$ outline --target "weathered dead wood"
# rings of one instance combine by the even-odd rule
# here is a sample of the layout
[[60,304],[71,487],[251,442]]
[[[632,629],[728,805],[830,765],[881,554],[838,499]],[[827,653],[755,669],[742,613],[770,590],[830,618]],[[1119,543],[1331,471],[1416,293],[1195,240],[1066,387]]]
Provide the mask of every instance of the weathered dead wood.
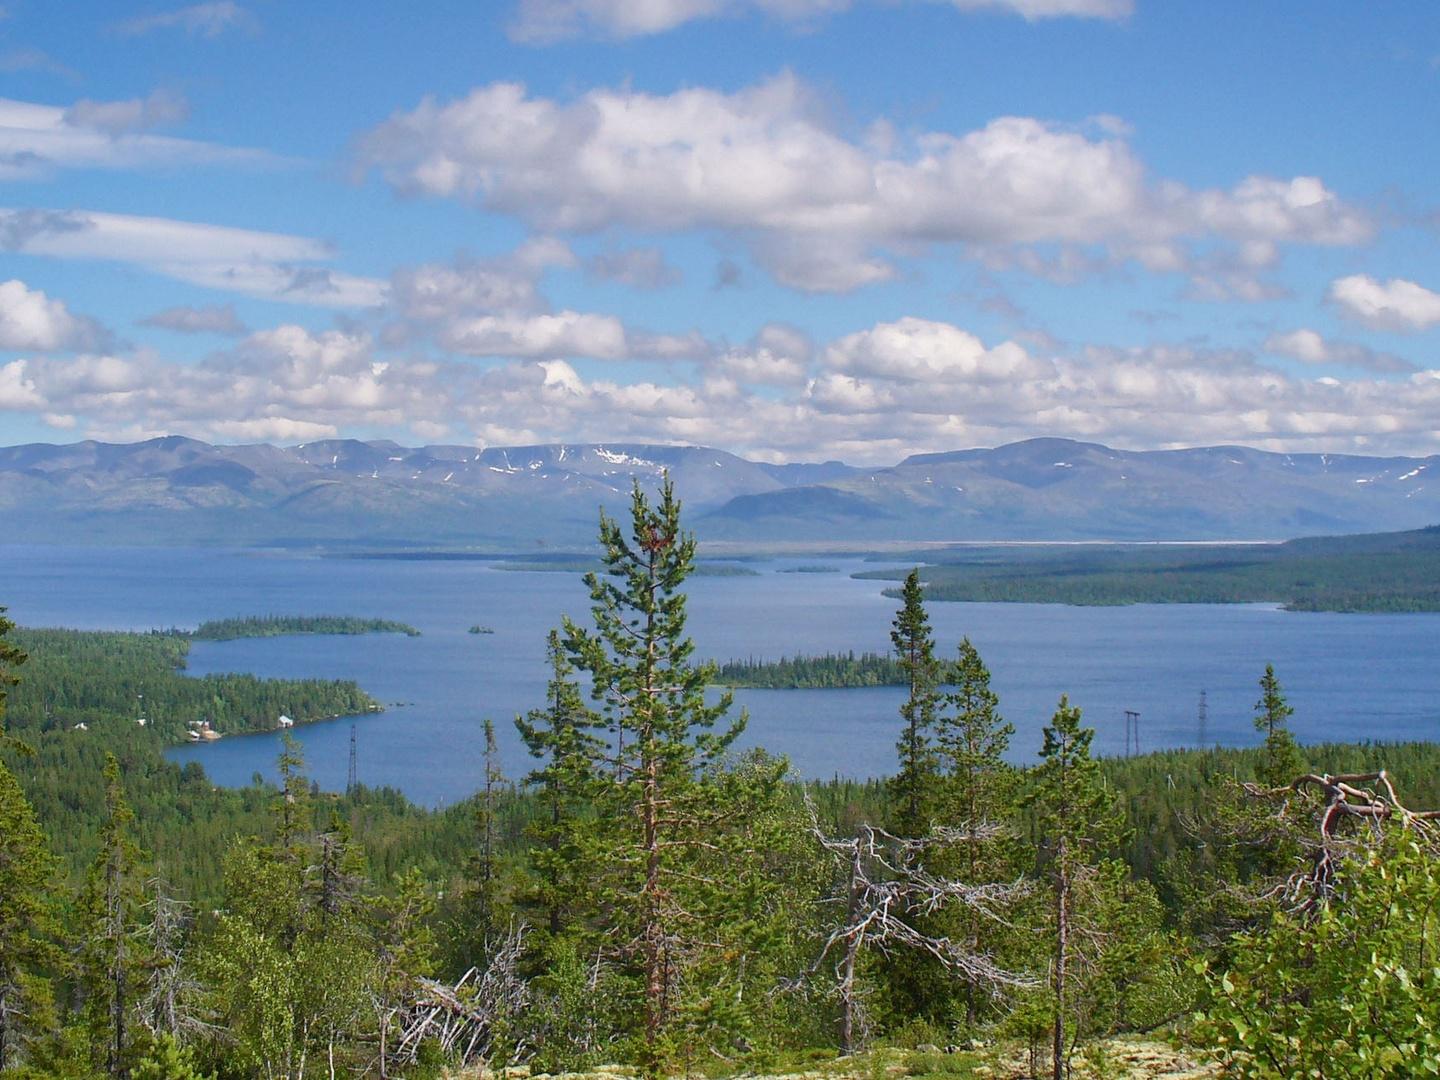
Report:
[[897,947],[926,952],[963,980],[998,993],[1001,989],[1038,986],[1033,977],[1002,968],[990,954],[948,936],[925,933],[915,927],[914,920],[958,903],[997,923],[1004,923],[1003,910],[1029,890],[1023,879],[1005,883],[967,883],[935,875],[924,866],[924,855],[937,849],[974,839],[992,839],[1002,834],[1002,827],[979,823],[967,831],[938,826],[921,838],[902,838],[867,823],[851,838],[831,838],[820,828],[817,812],[806,794],[806,805],[811,821],[810,833],[832,858],[843,884],[841,891],[823,902],[846,908],[843,919],[826,937],[813,964],[788,986],[794,988],[807,982],[833,955],[838,957],[835,964],[835,992],[840,1002],[839,1040],[842,1053],[850,1053],[863,1039],[865,1024],[863,994],[856,985],[856,967],[867,944],[886,954]]
[[522,924],[512,928],[497,946],[484,972],[472,967],[452,986],[428,979],[416,979],[401,1004],[390,1011],[389,1026],[398,1033],[389,1061],[400,1064],[414,1063],[423,1043],[432,1041],[459,1067],[494,1064],[503,1048],[504,1065],[524,1063],[534,1051],[525,1041],[522,1026],[516,1023],[531,1003],[529,986],[517,972],[528,928]]
[[1402,803],[1386,770],[1373,772],[1344,774],[1304,773],[1287,785],[1271,789],[1251,782],[1241,785],[1248,795],[1278,804],[1281,816],[1287,813],[1295,799],[1314,804],[1315,835],[1302,839],[1309,863],[1270,890],[1268,896],[1285,901],[1296,913],[1311,914],[1334,898],[1337,866],[1367,840],[1375,842],[1388,822],[1420,835],[1432,847],[1437,839],[1432,822],[1440,818],[1440,810],[1413,811]]
[[162,880],[153,879],[146,885],[150,897],[145,906],[150,918],[137,932],[146,958],[144,982],[136,1006],[141,1023],[152,1035],[167,1034],[179,1037],[214,1031],[214,1026],[201,1017],[198,1006],[203,988],[186,961],[185,950],[193,919],[188,904],[171,896]]

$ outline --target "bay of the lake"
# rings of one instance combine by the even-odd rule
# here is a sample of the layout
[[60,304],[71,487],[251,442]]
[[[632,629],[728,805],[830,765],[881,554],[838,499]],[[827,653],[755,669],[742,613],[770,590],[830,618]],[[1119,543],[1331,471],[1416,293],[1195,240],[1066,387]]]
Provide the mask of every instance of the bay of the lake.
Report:
[[[398,788],[419,803],[438,806],[470,795],[481,781],[482,719],[496,721],[504,770],[513,779],[531,767],[512,723],[514,715],[542,704],[546,679],[545,636],[564,614],[586,622],[589,600],[579,574],[502,571],[485,562],[338,559],[282,551],[8,546],[0,600],[19,625],[145,630],[238,615],[336,614],[390,618],[414,624],[423,636],[291,637],[193,644],[189,672],[246,671],[262,676],[352,678],[387,706],[385,713],[313,724],[298,730],[312,776],[328,790],[345,784],[352,722],[357,730],[359,780]],[[1011,757],[1031,761],[1061,694],[1081,707],[1099,754],[1123,753],[1126,709],[1140,713],[1140,748],[1256,744],[1252,720],[1259,675],[1272,662],[1296,712],[1291,725],[1301,741],[1420,740],[1440,738],[1440,615],[1358,615],[1287,613],[1266,605],[1140,605],[1125,607],[931,603],[930,618],[944,656],[967,634],[990,668],[1003,713],[1016,727]],[[886,650],[897,602],[880,594],[885,583],[850,579],[849,572],[875,565],[831,559],[837,573],[784,573],[801,559],[749,562],[756,576],[691,578],[689,627],[701,658],[777,657],[837,650]],[[734,698],[751,716],[741,744],[787,755],[803,777],[875,777],[893,771],[901,690],[741,690]],[[267,733],[172,749],[173,761],[200,761],[218,783],[244,785],[256,771],[271,776],[279,738]],[[1202,731],[1198,705],[1205,690],[1209,714]],[[494,634],[468,634],[476,623],[494,628]]]

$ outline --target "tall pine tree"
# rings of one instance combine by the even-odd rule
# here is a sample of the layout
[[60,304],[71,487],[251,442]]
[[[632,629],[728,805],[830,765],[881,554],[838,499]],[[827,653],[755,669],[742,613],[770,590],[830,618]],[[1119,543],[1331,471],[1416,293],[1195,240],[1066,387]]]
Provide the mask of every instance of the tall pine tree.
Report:
[[[642,1012],[641,1033],[647,1069],[656,1070],[672,1040],[701,1037],[675,1026],[680,1013],[721,1015],[732,979],[686,977],[722,953],[736,903],[753,900],[763,881],[740,882],[737,869],[748,852],[746,831],[778,797],[783,760],[743,772],[722,772],[726,752],[744,728],[745,716],[730,719],[731,694],[707,701],[706,692],[716,665],[693,663],[694,644],[686,634],[686,594],[681,590],[694,565],[696,540],[680,528],[680,504],[667,477],[655,505],[635,483],[628,531],[602,513],[600,535],[606,572],[587,576],[594,630],[564,620],[564,647],[576,669],[588,675],[611,738],[594,752],[587,787],[594,809],[586,856],[601,880],[602,914],[638,978]],[[734,964],[725,963],[715,970],[733,973]]]
[[906,577],[902,590],[902,606],[892,624],[891,641],[907,680],[908,694],[901,708],[902,730],[897,746],[900,768],[890,784],[895,832],[903,836],[917,836],[928,830],[934,806],[937,766],[932,740],[940,701],[941,666],[935,655],[935,646],[924,604],[918,567]]

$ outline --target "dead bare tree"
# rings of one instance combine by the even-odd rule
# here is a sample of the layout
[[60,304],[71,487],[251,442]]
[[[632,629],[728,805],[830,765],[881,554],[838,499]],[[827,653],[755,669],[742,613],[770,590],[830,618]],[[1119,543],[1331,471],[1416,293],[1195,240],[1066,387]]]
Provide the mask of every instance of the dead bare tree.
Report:
[[149,916],[138,932],[146,958],[144,980],[136,1005],[142,1025],[153,1035],[166,1034],[180,1038],[211,1029],[200,1017],[196,1009],[202,985],[191,973],[185,961],[185,947],[192,920],[188,904],[170,895],[163,881],[156,878],[147,883],[146,891],[150,895],[144,907]]
[[1336,871],[1339,862],[1353,854],[1365,839],[1377,840],[1385,823],[1393,823],[1417,833],[1433,844],[1438,840],[1431,822],[1440,819],[1440,810],[1415,811],[1403,805],[1386,770],[1374,772],[1331,775],[1304,773],[1284,787],[1270,788],[1252,783],[1242,785],[1248,795],[1277,804],[1277,817],[1284,817],[1294,810],[1308,810],[1314,819],[1315,832],[1300,839],[1306,858],[1303,866],[1269,889],[1268,896],[1288,904],[1296,912],[1309,915],[1325,905],[1334,896]]
[[527,1010],[531,1002],[530,987],[518,972],[528,928],[521,923],[511,928],[491,953],[484,972],[472,967],[454,986],[427,979],[417,979],[403,1002],[393,1008],[385,1023],[398,1034],[389,1060],[399,1064],[414,1063],[423,1044],[432,1041],[460,1068],[479,1064],[494,1066],[498,1057],[505,1065],[522,1063],[534,1053],[517,1021]]
[[935,827],[923,838],[902,838],[869,824],[861,825],[856,837],[835,839],[825,834],[807,795],[812,835],[833,858],[843,884],[841,892],[824,902],[845,907],[844,919],[827,936],[816,960],[796,983],[803,983],[835,955],[835,992],[840,1000],[839,1037],[841,1053],[850,1054],[857,1046],[857,1028],[864,1029],[863,998],[856,985],[857,963],[867,945],[885,952],[897,947],[924,951],[965,981],[998,992],[1002,987],[1028,988],[1039,984],[1033,977],[1002,968],[991,955],[953,938],[922,933],[913,921],[957,903],[998,924],[1004,923],[1004,910],[1028,890],[1023,879],[1005,883],[967,883],[934,875],[923,864],[925,854],[939,847],[998,836],[1002,828],[978,823],[969,830]]

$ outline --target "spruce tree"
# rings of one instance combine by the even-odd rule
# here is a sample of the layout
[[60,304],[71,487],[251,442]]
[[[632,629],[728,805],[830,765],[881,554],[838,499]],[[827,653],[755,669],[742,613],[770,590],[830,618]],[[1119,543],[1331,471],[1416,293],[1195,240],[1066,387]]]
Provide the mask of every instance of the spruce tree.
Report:
[[1287,725],[1288,719],[1295,710],[1287,703],[1272,665],[1268,663],[1260,682],[1262,696],[1256,704],[1255,728],[1267,734],[1258,771],[1260,782],[1272,787],[1280,787],[1290,784],[1304,768],[1299,750]]
[[210,1004],[232,1039],[228,1062],[267,1076],[301,1076],[310,1060],[322,1056],[335,1068],[353,1071],[370,1051],[355,1044],[357,1033],[369,1025],[374,964],[369,945],[360,872],[361,854],[338,820],[318,838],[311,823],[310,787],[299,745],[286,737],[279,762],[282,786],[272,805],[275,838],[269,843],[250,837],[233,845],[226,859],[224,899],[200,956],[200,969],[215,992]]
[[538,845],[530,853],[536,880],[530,895],[545,914],[545,924],[550,936],[559,935],[587,877],[577,841],[579,801],[601,743],[592,732],[599,721],[584,703],[558,632],[552,630],[547,637],[547,656],[551,667],[546,706],[516,718],[516,726],[531,756],[544,762],[525,779],[538,790],[543,813],[527,829]]
[[[1015,727],[1004,721],[999,711],[999,699],[990,686],[990,672],[967,636],[958,646],[958,657],[950,672],[954,689],[943,697],[944,708],[935,724],[935,754],[944,779],[944,816],[949,823],[973,825],[1006,821],[1013,813],[1014,771],[1004,759]],[[967,861],[976,868],[979,848],[971,845]]]
[[144,962],[137,939],[143,901],[138,849],[131,836],[133,814],[125,797],[119,763],[114,755],[107,752],[103,775],[105,784],[105,814],[100,849],[91,868],[81,900],[84,928],[79,967],[80,981],[85,994],[88,1025],[108,1076],[121,1080],[129,1075],[132,1040],[127,1024],[142,984]]
[[[23,1040],[47,1025],[51,1001],[49,983],[41,973],[53,967],[59,955],[54,943],[59,931],[48,902],[48,887],[54,866],[34,812],[13,773],[0,760],[0,1073],[19,1060]],[[8,745],[26,753],[27,747],[7,737],[5,719],[8,689],[20,683],[13,670],[27,660],[26,654],[5,637],[14,626],[0,606],[0,750]]]
[[[938,817],[946,824],[960,827],[963,839],[945,851],[936,864],[938,869],[972,886],[1014,878],[1018,872],[1017,843],[1010,826],[1016,811],[1016,771],[1003,759],[1015,729],[1000,716],[998,697],[990,687],[990,673],[968,636],[958,646],[958,657],[951,670],[953,689],[945,695],[935,730],[936,754],[943,779]],[[956,929],[972,953],[981,951],[981,932],[996,926],[969,906],[958,909]],[[965,990],[966,1020],[975,1021],[978,1002],[975,987],[968,984]],[[992,836],[986,829],[1000,829]]]
[[498,749],[493,721],[487,718],[482,723],[484,744],[482,787],[475,811],[475,849],[469,861],[469,888],[466,936],[470,942],[472,962],[485,960],[498,936],[500,888],[498,818],[497,809],[504,778],[499,766]]
[[312,826],[310,784],[304,773],[303,749],[288,731],[282,735],[282,750],[276,761],[281,783],[272,809],[277,826],[277,845],[281,854],[297,859],[302,855],[301,850]]
[[5,614],[7,608],[0,605],[0,750],[10,747],[18,747],[24,752],[24,744],[19,744],[8,736],[5,720],[9,689],[19,684],[20,680],[14,669],[25,663],[28,658],[26,653],[5,638],[15,625]]
[[1122,818],[1112,796],[1104,788],[1097,763],[1089,756],[1094,730],[1080,726],[1081,712],[1063,696],[1049,726],[1044,729],[1040,764],[1034,771],[1028,801],[1034,813],[1052,902],[1051,943],[1051,981],[1053,1080],[1063,1080],[1068,1073],[1068,1058],[1076,1033],[1066,1033],[1074,1006],[1070,967],[1075,951],[1075,933],[1085,885],[1093,881],[1108,855],[1119,845],[1123,834]]
[[[636,482],[628,531],[602,513],[600,531],[606,573],[587,575],[594,630],[565,619],[563,639],[569,659],[588,679],[611,738],[593,752],[586,787],[594,807],[586,854],[600,882],[599,901],[613,941],[638,978],[643,1017],[641,1029],[646,1067],[657,1069],[671,1037],[686,1038],[675,1025],[686,991],[703,999],[690,1016],[714,1011],[733,998],[734,963],[722,963],[713,978],[692,977],[708,958],[720,960],[727,935],[736,933],[735,906],[764,893],[764,879],[740,880],[738,869],[752,852],[746,831],[778,797],[784,761],[743,772],[723,772],[724,755],[744,728],[745,716],[730,719],[731,694],[705,700],[716,666],[693,663],[694,644],[686,635],[686,597],[681,588],[694,566],[696,540],[680,528],[680,504],[667,477],[654,506]],[[745,955],[746,946],[737,942],[734,955]]]
[[49,983],[43,974],[54,967],[59,955],[54,943],[59,931],[48,902],[48,888],[54,865],[34,813],[13,773],[0,761],[0,1073],[23,1060],[24,1042],[48,1026],[51,999]]
[[918,567],[906,577],[902,590],[902,605],[892,624],[891,641],[907,679],[908,695],[901,709],[902,731],[897,746],[900,769],[890,783],[895,830],[901,835],[918,836],[929,828],[935,793],[936,759],[932,742],[940,699],[941,666],[935,655],[935,646],[924,604]]

